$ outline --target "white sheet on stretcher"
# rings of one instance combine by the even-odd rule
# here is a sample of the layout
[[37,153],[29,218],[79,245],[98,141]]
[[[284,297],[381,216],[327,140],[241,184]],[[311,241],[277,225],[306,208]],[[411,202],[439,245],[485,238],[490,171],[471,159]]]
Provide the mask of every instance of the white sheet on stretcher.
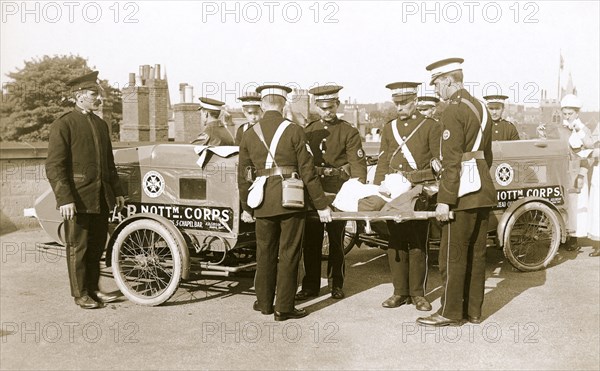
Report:
[[[358,181],[358,178],[353,178],[345,182],[341,188],[332,204],[333,206],[342,211],[351,212],[358,212],[358,203],[360,199],[371,196],[378,196],[388,202],[411,189],[411,183],[401,174],[387,174],[381,186],[370,184],[363,184]],[[392,195],[387,198],[382,192]]]
[[209,151],[221,157],[225,158],[239,152],[239,146],[214,146],[198,145],[194,147],[195,154],[196,153],[200,156],[196,164],[202,168],[203,168],[207,157],[207,152]]

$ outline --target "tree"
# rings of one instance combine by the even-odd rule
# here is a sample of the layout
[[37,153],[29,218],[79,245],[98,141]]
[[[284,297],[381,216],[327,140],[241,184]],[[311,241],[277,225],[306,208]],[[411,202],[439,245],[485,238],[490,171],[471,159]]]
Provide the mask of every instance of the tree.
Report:
[[[72,79],[92,71],[83,57],[69,55],[71,56],[46,56],[26,61],[23,68],[6,75],[13,81],[3,86],[2,105],[0,112],[0,141],[48,141],[50,124],[62,114],[72,109],[73,104],[67,100],[69,93],[66,83]],[[109,86],[107,81],[100,81],[105,90],[106,101],[115,111],[109,124],[114,127],[114,120],[121,120],[121,106],[120,91]]]
[[395,119],[397,116],[397,109],[393,103],[386,102],[377,110],[370,111],[369,114],[370,127],[377,128],[382,128],[385,124],[391,120]]

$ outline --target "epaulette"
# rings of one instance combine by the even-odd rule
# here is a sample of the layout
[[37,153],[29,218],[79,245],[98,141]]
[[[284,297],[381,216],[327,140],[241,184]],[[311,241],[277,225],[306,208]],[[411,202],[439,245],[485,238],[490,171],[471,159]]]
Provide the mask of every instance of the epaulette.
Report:
[[393,119],[392,119],[384,124],[383,127],[387,126],[386,125],[391,123],[397,119],[395,118]]

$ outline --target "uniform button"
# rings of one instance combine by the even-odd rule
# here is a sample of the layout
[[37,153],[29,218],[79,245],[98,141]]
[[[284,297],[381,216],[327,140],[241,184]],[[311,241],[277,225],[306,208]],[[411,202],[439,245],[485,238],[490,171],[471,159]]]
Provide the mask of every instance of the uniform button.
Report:
[[498,124],[496,123],[493,125],[498,126]]
[[322,178],[323,178],[326,176],[324,175],[319,176]]
[[408,127],[408,123],[404,123],[405,128],[407,125]]
[[324,155],[326,151],[324,150],[321,151]]
[[399,168],[402,168],[403,166],[404,165],[399,165]]
[[325,163],[321,163],[321,166],[325,166]]
[[326,142],[327,139],[325,138],[321,140],[324,142]]
[[402,138],[403,140],[407,140],[405,139],[408,137],[404,136]]
[[498,133],[497,129],[495,132],[496,133]]
[[324,129],[328,129],[328,126],[324,126]]

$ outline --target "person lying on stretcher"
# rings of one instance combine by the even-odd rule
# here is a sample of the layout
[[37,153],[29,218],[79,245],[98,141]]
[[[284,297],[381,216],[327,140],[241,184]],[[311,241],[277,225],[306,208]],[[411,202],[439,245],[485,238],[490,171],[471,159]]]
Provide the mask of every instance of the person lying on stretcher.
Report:
[[392,210],[405,211],[414,211],[416,200],[420,197],[433,197],[437,192],[437,179],[441,171],[439,160],[433,158],[431,168],[407,173],[397,173],[385,175],[385,179],[380,186],[369,184],[363,184],[354,178],[346,181],[336,196],[332,204],[337,210],[349,212],[366,211],[388,211]]

